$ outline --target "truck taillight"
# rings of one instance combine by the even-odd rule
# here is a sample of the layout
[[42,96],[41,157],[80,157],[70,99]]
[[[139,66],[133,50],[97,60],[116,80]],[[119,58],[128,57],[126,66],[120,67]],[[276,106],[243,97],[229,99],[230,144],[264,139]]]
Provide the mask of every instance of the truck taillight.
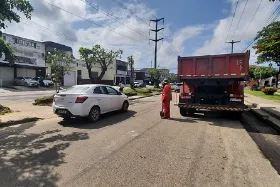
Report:
[[85,102],[88,98],[87,96],[79,96],[78,98],[77,96],[75,103],[81,103]]

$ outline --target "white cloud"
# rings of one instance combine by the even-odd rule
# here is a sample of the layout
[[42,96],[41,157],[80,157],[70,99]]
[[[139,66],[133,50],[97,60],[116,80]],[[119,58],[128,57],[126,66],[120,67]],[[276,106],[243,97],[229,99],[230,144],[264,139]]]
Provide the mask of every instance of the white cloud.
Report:
[[[249,0],[241,20],[240,19],[241,15],[246,3],[246,0],[240,0],[237,8],[236,13],[230,32],[228,32],[229,30],[233,15],[236,4],[236,0],[231,0],[232,6],[232,11],[231,9],[232,14],[228,17],[224,19],[219,20],[219,22],[213,32],[213,37],[209,40],[205,41],[204,45],[200,48],[195,51],[193,55],[198,55],[226,53],[230,52],[231,48],[230,44],[225,44],[225,41],[238,40],[243,41],[234,45],[234,52],[242,52],[242,50],[248,46],[248,42],[252,40],[255,36],[258,30],[259,30],[268,23],[267,18],[269,18],[274,11],[277,7],[275,3],[272,3],[268,1],[262,1],[262,2],[253,20],[252,19],[253,15],[257,8],[260,1]],[[240,22],[238,26],[239,19]],[[250,23],[251,19],[253,21]]]
[[[122,59],[126,60],[128,55],[134,55],[137,66],[140,67],[150,66],[150,62],[154,57],[154,43],[149,44],[149,38],[155,37],[153,32],[149,37],[149,29],[154,29],[153,22],[149,27],[149,20],[156,15],[156,10],[147,8],[144,4],[139,4],[133,1],[126,4],[129,9],[133,11],[134,15],[127,11],[116,5],[113,9],[106,10],[106,12],[117,18],[117,21],[106,15],[102,12],[104,9],[98,11],[92,8],[82,1],[78,0],[31,0],[34,10],[31,21],[23,19],[21,23],[14,23],[8,24],[8,28],[4,32],[39,41],[52,41],[71,46],[75,57],[79,57],[78,52],[79,47],[91,47],[97,43],[108,49],[121,49],[125,52]],[[173,41],[164,41],[164,45],[158,50],[158,61],[162,67],[172,67],[176,61],[178,53],[184,51],[184,42],[189,39],[198,35],[205,27],[203,24],[196,26],[191,26],[183,28],[173,34]],[[165,27],[165,32],[160,33],[159,36],[167,37],[170,31],[167,24]],[[102,26],[98,26],[92,23],[80,23],[84,20],[80,17],[84,17]],[[73,29],[73,25],[83,24],[87,26]],[[59,9],[59,7],[79,16],[77,17]],[[50,6],[46,1],[57,6],[58,7]],[[165,51],[176,51],[171,54]],[[137,19],[136,14],[141,20]]]

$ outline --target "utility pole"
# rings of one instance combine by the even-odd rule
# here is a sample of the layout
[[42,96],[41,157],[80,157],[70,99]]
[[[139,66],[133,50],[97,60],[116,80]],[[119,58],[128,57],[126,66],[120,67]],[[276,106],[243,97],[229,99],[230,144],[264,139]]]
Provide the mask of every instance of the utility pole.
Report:
[[160,22],[162,20],[164,24],[164,18],[162,18],[158,19],[150,20],[150,22],[155,22],[156,24],[156,29],[151,29],[149,30],[155,32],[155,39],[150,39],[150,40],[155,42],[155,49],[154,64],[154,69],[158,68],[157,67],[157,42],[161,40],[163,40],[163,38],[158,39],[158,32],[164,29],[165,28],[162,28],[158,29],[158,22]]
[[230,43],[232,46],[231,54],[232,52],[233,54],[233,45],[236,43],[242,42],[240,41],[236,41],[232,40],[231,42],[227,42],[225,43]]
[[134,88],[134,79],[133,81],[134,77],[134,61],[133,56],[129,56],[128,58],[128,62],[130,66],[130,84],[131,88]]

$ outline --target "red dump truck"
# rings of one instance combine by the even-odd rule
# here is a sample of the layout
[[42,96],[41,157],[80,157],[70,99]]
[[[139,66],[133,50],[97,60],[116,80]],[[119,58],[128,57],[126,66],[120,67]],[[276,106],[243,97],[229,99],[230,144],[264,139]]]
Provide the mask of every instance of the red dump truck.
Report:
[[185,116],[194,114],[198,110],[204,109],[218,111],[230,111],[235,117],[240,117],[243,111],[248,110],[247,106],[244,103],[244,81],[248,80],[249,74],[249,64],[250,50],[245,53],[240,53],[216,55],[202,56],[178,57],[178,80],[184,84],[180,89],[180,93],[178,106],[179,106],[181,115]]

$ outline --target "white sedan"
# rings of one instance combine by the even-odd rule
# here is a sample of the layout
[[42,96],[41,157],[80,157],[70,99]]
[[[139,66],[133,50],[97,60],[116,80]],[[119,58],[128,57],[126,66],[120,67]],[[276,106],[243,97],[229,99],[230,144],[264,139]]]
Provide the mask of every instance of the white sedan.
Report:
[[53,112],[59,116],[63,117],[64,119],[68,119],[72,117],[87,117],[92,122],[96,122],[100,119],[100,115],[106,113],[114,111],[121,110],[124,112],[128,111],[129,104],[128,97],[118,91],[114,88],[107,85],[102,85],[92,84],[90,85],[77,85],[70,88],[62,92],[55,95],[52,107],[53,107]]

